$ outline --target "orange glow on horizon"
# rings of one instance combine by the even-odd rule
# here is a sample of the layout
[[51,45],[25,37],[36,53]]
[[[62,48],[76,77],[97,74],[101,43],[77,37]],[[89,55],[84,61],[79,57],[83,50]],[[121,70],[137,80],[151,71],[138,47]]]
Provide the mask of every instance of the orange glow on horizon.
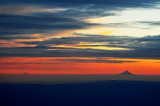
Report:
[[[21,74],[25,72],[31,74],[117,74],[122,72],[125,70],[127,70],[134,74],[153,75],[160,75],[160,60],[142,59],[131,59],[113,58],[102,58],[102,60],[108,60],[106,61],[113,60],[118,60],[129,61],[127,62],[117,63],[97,62],[93,60],[100,59],[100,58],[75,57],[4,57],[0,59],[0,74]],[[134,62],[128,62],[130,61],[136,61]],[[78,59],[78,61],[75,60]]]

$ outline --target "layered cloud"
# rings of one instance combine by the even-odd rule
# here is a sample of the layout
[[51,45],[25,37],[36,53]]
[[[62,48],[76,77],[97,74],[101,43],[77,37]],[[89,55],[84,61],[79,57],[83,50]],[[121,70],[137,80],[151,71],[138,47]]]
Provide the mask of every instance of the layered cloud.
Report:
[[[3,38],[5,39],[10,37],[8,35],[23,34],[47,33],[53,33],[58,31],[74,29],[82,29],[87,28],[90,26],[94,27],[93,26],[96,24],[92,24],[87,22],[81,19],[86,19],[96,17],[108,16],[112,16],[119,15],[121,11],[121,10],[129,8],[156,8],[155,6],[160,1],[156,0],[151,0],[153,1],[147,0],[126,0],[118,0],[120,1],[114,0],[91,0],[93,1],[87,0],[55,0],[51,0],[53,1],[47,0],[28,0],[13,0],[15,1],[9,0],[0,0],[1,7],[0,8],[0,33],[2,40]],[[2,36],[7,35],[7,37]],[[13,36],[11,36],[12,40]]]
[[[117,16],[123,15],[122,11],[129,9],[135,9],[139,8],[148,9],[150,8],[159,9],[156,7],[160,0],[95,0],[33,0],[0,0],[0,40],[1,38],[0,47],[0,54],[3,58],[3,56],[40,57],[106,57],[145,58],[155,59],[160,57],[160,36],[154,36],[136,37],[139,30],[134,30],[135,37],[126,35],[128,34],[114,36],[107,34],[109,36],[104,36],[103,34],[91,35],[82,33],[78,34],[77,33],[65,33],[60,36],[57,34],[57,37],[50,35],[61,32],[75,30],[89,29],[93,27],[120,27],[123,33],[128,33],[124,31],[123,32],[123,28],[134,27],[141,29],[143,27],[136,27],[135,23],[146,25],[147,24],[151,29],[153,25],[156,26],[160,26],[160,21],[150,21],[137,21],[137,19],[132,17],[135,20],[127,20],[126,23],[122,16],[121,19],[116,19],[121,22],[106,21],[106,17]],[[97,17],[105,17],[105,23],[104,20],[100,23],[87,21],[88,20]],[[100,62],[122,62],[120,61],[109,61],[97,60]],[[73,59],[73,61],[87,61],[85,60],[77,60]],[[35,37],[33,34],[41,34]],[[49,34],[50,38],[47,38]],[[105,32],[106,30],[102,31]]]
[[[0,32],[1,36],[6,35],[24,34],[28,34],[43,33],[50,33],[56,31],[74,29],[81,29],[86,28],[95,24],[87,23],[86,23],[82,21],[71,18],[52,16],[53,17],[37,16],[29,16],[13,15],[9,15],[1,14],[0,17]],[[11,37],[12,39],[12,36]]]
[[128,1],[124,0],[118,0],[120,1],[114,0],[100,0],[102,1],[96,0],[91,0],[93,1],[87,0],[66,0],[68,1],[64,0],[38,0],[39,1],[35,0],[13,0],[15,1],[9,0],[0,0],[1,5],[26,5],[30,4],[31,5],[36,5],[51,6],[61,6],[65,7],[64,6],[68,7],[73,6],[86,5],[90,4],[91,5],[97,5],[97,7],[106,6],[110,6],[125,7],[136,7],[151,6],[153,3],[158,2],[160,1],[158,0],[151,0],[153,1],[147,0],[126,0]]
[[33,45],[38,45],[34,47],[27,47],[11,48],[7,48],[1,47],[1,53],[0,51],[1,56],[22,56],[29,57],[40,57],[44,56],[49,57],[113,57],[138,58],[142,58],[159,59],[160,55],[160,36],[152,36],[138,37],[118,36],[113,36],[93,35],[81,35],[81,37],[79,33],[79,35],[75,35],[74,37],[68,37],[54,38],[49,40],[43,41],[24,42],[20,42],[23,43]]

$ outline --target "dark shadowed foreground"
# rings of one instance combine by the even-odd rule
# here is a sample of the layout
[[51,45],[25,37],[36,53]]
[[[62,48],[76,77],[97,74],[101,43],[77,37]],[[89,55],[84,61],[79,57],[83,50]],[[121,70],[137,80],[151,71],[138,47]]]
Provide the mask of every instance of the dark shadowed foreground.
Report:
[[0,106],[160,106],[160,76],[150,76],[134,75],[126,71],[125,72],[117,75],[33,75],[25,73],[21,75],[0,75]]
[[41,84],[1,84],[0,87],[0,94],[1,98],[0,105],[3,106],[160,106],[160,83],[158,82],[136,81],[100,81],[96,82],[77,83],[59,84],[49,84],[45,85]]

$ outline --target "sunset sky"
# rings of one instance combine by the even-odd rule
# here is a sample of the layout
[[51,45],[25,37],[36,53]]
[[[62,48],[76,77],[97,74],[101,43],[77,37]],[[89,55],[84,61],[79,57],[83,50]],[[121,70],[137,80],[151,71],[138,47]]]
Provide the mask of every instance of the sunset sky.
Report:
[[127,70],[135,74],[146,75],[160,75],[160,0],[0,0],[0,74],[20,74],[24,73],[35,74],[117,74]]

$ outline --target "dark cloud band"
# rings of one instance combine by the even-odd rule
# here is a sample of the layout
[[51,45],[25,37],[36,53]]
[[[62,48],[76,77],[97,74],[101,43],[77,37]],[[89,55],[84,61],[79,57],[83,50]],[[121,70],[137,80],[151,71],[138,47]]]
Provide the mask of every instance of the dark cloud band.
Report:
[[[51,39],[47,41],[31,42],[26,43],[27,42],[22,42],[27,44],[32,44],[39,45],[39,46],[33,47],[29,47],[11,48],[0,48],[1,50],[0,55],[3,56],[13,56],[32,57],[117,57],[136,58],[142,58],[159,59],[160,55],[160,36],[148,36],[139,38],[135,37],[119,36],[111,36],[93,35],[83,35],[85,36],[77,37],[78,36],[73,37],[61,38],[57,38]],[[93,43],[100,42],[107,43],[104,45],[87,45],[88,46],[97,47],[101,46],[108,47],[128,48],[131,50],[113,50],[93,49],[88,47],[87,49],[78,48],[63,46],[65,47],[51,47],[49,46],[53,44],[56,45],[62,45],[67,44],[69,45],[78,44],[81,42],[89,42]],[[85,45],[83,46],[84,48],[85,46]]]

